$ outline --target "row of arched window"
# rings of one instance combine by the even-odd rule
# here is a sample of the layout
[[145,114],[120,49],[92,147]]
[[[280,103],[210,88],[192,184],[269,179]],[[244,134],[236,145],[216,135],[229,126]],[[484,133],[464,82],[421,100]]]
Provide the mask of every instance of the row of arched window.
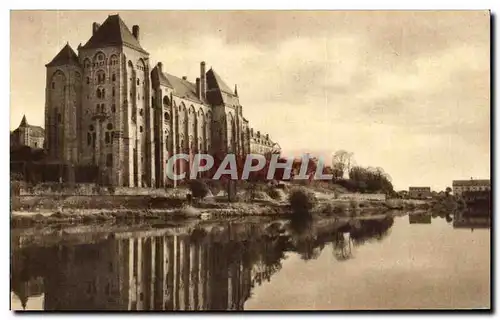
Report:
[[[97,75],[96,80],[97,84],[104,84],[105,82],[105,76],[106,78],[104,71],[100,70],[97,73]],[[116,75],[113,73],[111,76],[111,81],[114,82],[116,81]],[[90,77],[87,77],[86,79],[86,83],[89,84],[90,84]]]
[[[106,63],[106,59],[105,55],[101,52],[97,53],[94,57],[94,61],[92,63],[90,59],[88,59],[88,58],[84,60],[83,67],[86,69],[91,67],[95,67],[104,66]],[[113,54],[110,58],[109,61],[109,65],[118,65],[119,61],[118,56]]]

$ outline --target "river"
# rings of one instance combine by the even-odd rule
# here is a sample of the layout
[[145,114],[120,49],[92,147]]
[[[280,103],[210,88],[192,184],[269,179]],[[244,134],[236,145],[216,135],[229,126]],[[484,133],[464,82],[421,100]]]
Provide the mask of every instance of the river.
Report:
[[295,222],[259,219],[225,222],[213,221],[182,223],[174,225],[155,225],[72,228],[48,230],[12,230],[11,273],[11,309],[19,310],[321,310],[490,308],[490,215],[437,214],[378,216],[368,219],[324,219]]

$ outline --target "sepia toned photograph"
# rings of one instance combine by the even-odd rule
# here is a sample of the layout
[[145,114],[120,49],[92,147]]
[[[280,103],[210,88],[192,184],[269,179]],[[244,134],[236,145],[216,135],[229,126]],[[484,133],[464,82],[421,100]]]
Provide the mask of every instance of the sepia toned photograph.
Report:
[[419,11],[167,10],[98,11],[90,10],[11,10],[10,19],[10,310],[14,311],[280,311],[461,310],[492,311],[491,196],[491,12],[487,10]]

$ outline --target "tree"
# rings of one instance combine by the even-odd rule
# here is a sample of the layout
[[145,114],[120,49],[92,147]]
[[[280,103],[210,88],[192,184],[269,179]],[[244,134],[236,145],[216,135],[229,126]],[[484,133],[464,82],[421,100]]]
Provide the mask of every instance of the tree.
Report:
[[445,192],[446,196],[449,196],[452,191],[453,190],[449,187],[446,187]]
[[317,202],[315,194],[308,191],[304,189],[299,189],[292,191],[289,197],[289,201],[291,209],[292,209],[294,214],[299,215],[305,215],[309,214],[311,209],[315,206],[316,202]]
[[353,154],[354,153],[343,150],[339,150],[334,153],[332,163],[332,168],[335,168],[337,176],[341,173],[342,173],[340,178],[344,177],[345,175],[349,174],[351,168],[354,163]]

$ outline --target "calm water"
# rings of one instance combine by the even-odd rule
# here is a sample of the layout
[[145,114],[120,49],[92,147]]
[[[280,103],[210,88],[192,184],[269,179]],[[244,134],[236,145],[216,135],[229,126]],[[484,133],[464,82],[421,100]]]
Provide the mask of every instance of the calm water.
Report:
[[380,217],[369,220],[325,220],[304,222],[270,221],[218,223],[205,223],[201,226],[159,227],[109,233],[87,232],[39,236],[26,233],[21,236],[13,231],[12,244],[11,303],[14,310],[209,310],[386,309],[431,308],[490,308],[490,242],[489,217],[412,215],[399,217]]

